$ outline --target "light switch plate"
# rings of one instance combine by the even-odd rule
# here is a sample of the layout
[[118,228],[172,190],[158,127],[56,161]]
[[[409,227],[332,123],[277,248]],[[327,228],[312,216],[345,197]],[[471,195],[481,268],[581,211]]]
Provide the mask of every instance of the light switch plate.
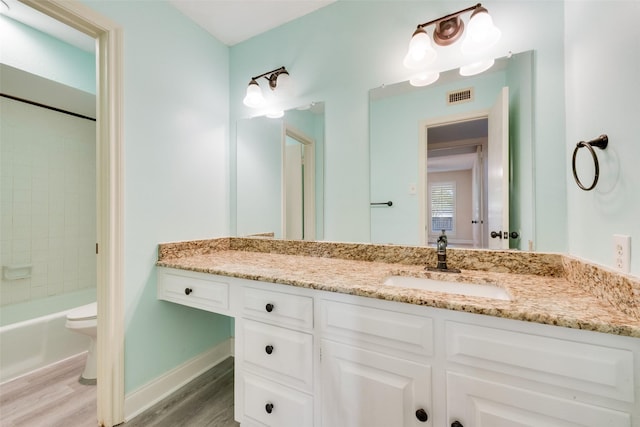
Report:
[[628,273],[630,271],[631,249],[631,237],[627,235],[613,235],[614,248],[614,268],[624,273]]

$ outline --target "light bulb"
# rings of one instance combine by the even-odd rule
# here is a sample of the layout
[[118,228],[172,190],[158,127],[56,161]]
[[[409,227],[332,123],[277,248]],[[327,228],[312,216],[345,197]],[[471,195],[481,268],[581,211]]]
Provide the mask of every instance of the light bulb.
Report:
[[462,52],[466,54],[482,52],[496,44],[501,36],[501,31],[495,26],[491,17],[485,8],[479,7],[474,11],[468,24],[467,34],[461,46]]
[[485,59],[487,60],[482,60],[474,62],[470,64],[460,67],[459,73],[463,76],[471,76],[482,73],[490,68],[494,65],[495,61],[494,59]]
[[261,88],[255,80],[251,80],[250,84],[248,85],[246,95],[243,101],[244,104],[249,107],[254,108],[261,106],[265,101]]
[[412,86],[419,87],[426,86],[433,83],[438,80],[440,74],[436,71],[424,71],[410,78],[409,82]]
[[408,51],[404,59],[403,63],[406,68],[413,69],[417,69],[424,68],[432,63],[437,58],[437,53],[433,47],[429,38],[426,32],[423,28],[419,28],[414,33],[410,42]]

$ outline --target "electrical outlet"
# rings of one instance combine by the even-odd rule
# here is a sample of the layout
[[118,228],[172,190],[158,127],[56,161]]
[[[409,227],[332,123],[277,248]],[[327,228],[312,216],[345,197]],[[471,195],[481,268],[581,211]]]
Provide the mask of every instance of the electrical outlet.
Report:
[[631,249],[631,237],[627,235],[613,235],[614,247],[614,268],[622,272],[627,273],[630,271]]

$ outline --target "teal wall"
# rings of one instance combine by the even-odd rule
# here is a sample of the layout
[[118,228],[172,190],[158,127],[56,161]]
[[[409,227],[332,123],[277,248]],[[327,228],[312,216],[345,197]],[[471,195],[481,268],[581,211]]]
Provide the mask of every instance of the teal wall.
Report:
[[2,43],[0,51],[0,62],[22,70],[92,94],[96,93],[96,76],[95,55],[77,48],[3,15],[0,15],[0,34],[2,34]]
[[[593,139],[604,133],[609,136],[609,147],[605,150],[595,149],[600,162],[601,176],[596,188],[588,193],[577,188],[569,166],[565,178],[568,185],[569,253],[604,265],[613,266],[613,234],[631,235],[631,273],[640,277],[640,102],[640,26],[640,1],[603,2],[569,2],[565,4],[566,40],[566,97],[567,107],[566,138],[563,145],[569,165],[577,141]],[[593,28],[617,28],[615,43],[599,34]],[[589,161],[588,153],[583,148],[577,160]],[[592,176],[583,171],[582,179],[590,184]]]
[[188,240],[228,235],[227,175],[228,105],[228,48],[164,1],[143,2],[133,1],[85,1],[89,6],[120,25],[124,35],[124,100],[125,254],[125,387],[127,394],[230,336],[229,318],[156,300],[156,275],[157,243],[162,242]]
[[[289,71],[296,90],[294,98],[290,100],[291,107],[314,101],[325,101],[325,239],[336,241],[370,241],[368,93],[371,88],[406,80],[410,77],[402,62],[411,35],[417,24],[468,6],[465,2],[439,1],[420,2],[402,1],[339,1],[324,8],[232,47],[230,51],[230,104],[231,123],[252,113],[242,103],[249,77],[285,65]],[[535,110],[533,170],[531,187],[536,189],[529,220],[535,217],[535,234],[532,238],[536,250],[567,251],[566,150],[561,142],[564,138],[564,98],[557,95],[564,93],[564,4],[560,1],[492,1],[484,3],[504,35],[490,53],[495,57],[506,56],[509,51],[516,52],[535,50],[534,86]],[[463,61],[456,48],[440,50],[439,64],[443,70],[459,67]],[[231,231],[234,231],[235,134],[230,137]]]

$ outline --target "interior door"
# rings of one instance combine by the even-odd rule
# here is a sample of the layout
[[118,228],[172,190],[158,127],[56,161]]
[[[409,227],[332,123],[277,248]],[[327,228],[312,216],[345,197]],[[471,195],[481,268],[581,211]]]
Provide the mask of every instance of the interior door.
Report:
[[509,121],[508,102],[509,96],[508,87],[503,87],[489,113],[488,120],[488,196],[487,200],[488,206],[488,228],[490,235],[488,241],[489,249],[509,249],[509,243],[509,169],[508,165],[509,151]]
[[289,239],[302,240],[304,237],[304,205],[303,201],[304,197],[303,190],[304,186],[303,181],[303,145],[292,138],[287,137],[285,148],[284,175],[285,195],[285,229],[284,238]]
[[473,165],[472,172],[472,226],[473,244],[474,248],[483,248],[483,222],[482,215],[483,209],[482,205],[483,185],[482,174],[483,176],[482,160],[482,147],[478,145],[476,153],[476,158]]

